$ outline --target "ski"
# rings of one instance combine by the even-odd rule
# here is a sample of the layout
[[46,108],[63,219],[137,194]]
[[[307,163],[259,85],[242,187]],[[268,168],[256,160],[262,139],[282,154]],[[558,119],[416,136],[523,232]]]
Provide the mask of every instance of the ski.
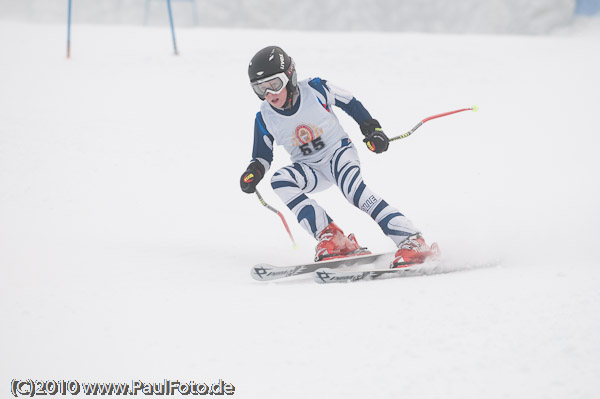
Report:
[[326,268],[329,270],[342,266],[351,266],[368,264],[373,263],[382,258],[387,257],[391,258],[395,252],[385,252],[387,253],[370,254],[359,254],[317,262],[288,266],[275,266],[268,264],[258,264],[251,268],[251,274],[252,278],[258,281],[270,281],[314,272],[320,269]]
[[321,268],[316,270],[313,274],[313,278],[315,282],[323,284],[329,283],[352,282],[363,280],[368,280],[426,275],[439,273],[439,261],[431,261],[425,263],[405,268],[386,269],[366,270],[335,270],[331,268]]
[[409,267],[392,269],[358,270],[342,270],[325,267],[315,270],[313,277],[314,281],[322,284],[333,283],[354,282],[364,280],[381,280],[391,278],[425,276],[443,274],[472,270],[495,267],[501,264],[501,260],[497,259],[481,262],[461,262],[451,261],[437,258],[427,260],[423,263],[414,265]]

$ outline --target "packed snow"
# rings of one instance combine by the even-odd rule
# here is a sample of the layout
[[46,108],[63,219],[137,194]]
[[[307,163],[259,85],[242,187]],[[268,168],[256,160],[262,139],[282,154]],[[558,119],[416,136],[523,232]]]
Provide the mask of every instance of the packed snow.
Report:
[[[0,393],[8,398],[12,379],[126,382],[133,380],[227,381],[235,386],[235,398],[551,398],[590,399],[600,397],[600,270],[597,249],[600,238],[600,170],[599,149],[600,28],[595,20],[588,21],[550,36],[439,35],[410,33],[339,33],[195,28],[176,30],[180,56],[173,56],[168,27],[73,26],[72,59],[66,60],[66,27],[0,22],[0,343]],[[274,166],[259,187],[266,201],[283,212],[300,247],[295,251],[278,217],[239,189],[239,178],[251,157],[253,121],[260,104],[247,83],[246,63],[258,49],[271,44],[281,45],[295,59],[300,79],[317,75],[353,92],[391,136],[405,133],[426,116],[478,104],[479,113],[465,112],[430,121],[380,156],[367,152],[356,124],[339,109],[336,113],[358,146],[366,183],[420,227],[429,242],[438,241],[446,259],[459,264],[495,266],[447,274],[322,286],[303,276],[273,283],[259,283],[250,278],[251,265],[266,262],[283,266],[312,260],[315,242],[298,225],[267,184],[272,173],[290,161],[281,147],[276,148]],[[360,243],[377,252],[395,249],[377,225],[333,189],[315,196],[347,234],[354,231]]]

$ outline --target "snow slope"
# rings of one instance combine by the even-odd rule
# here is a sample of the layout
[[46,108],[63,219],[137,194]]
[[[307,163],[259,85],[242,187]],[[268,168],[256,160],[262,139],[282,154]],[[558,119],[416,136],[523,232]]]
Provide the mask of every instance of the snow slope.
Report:
[[[130,380],[161,381],[165,378],[213,382],[221,378],[235,385],[235,398],[597,398],[600,394],[600,270],[595,249],[600,238],[600,167],[597,111],[600,107],[600,28],[590,21],[576,30],[546,37],[298,32],[203,29],[177,30],[181,56],[172,56],[168,28],[74,26],[72,60],[65,60],[65,27],[0,23],[0,359],[0,391],[8,396],[10,380],[28,378],[126,382]],[[247,84],[246,64],[257,49],[277,42],[295,58],[300,77],[320,76],[352,91],[392,135],[404,133],[427,115],[478,104],[479,113],[463,113],[428,122],[411,137],[392,144],[388,153],[375,156],[359,145],[366,182],[420,226],[429,241],[437,240],[448,259],[470,265],[499,260],[499,266],[467,272],[322,287],[305,278],[263,285],[250,279],[249,268],[256,263],[291,264],[312,259],[314,242],[296,224],[265,182],[260,184],[265,199],[284,213],[301,248],[293,250],[279,219],[238,188],[238,180],[251,155],[253,118],[260,105]],[[360,242],[378,252],[394,248],[370,218],[348,204],[334,189],[316,196],[346,232],[355,232]],[[354,141],[360,143],[359,128],[339,110],[338,114]],[[290,160],[279,147],[271,174]]]

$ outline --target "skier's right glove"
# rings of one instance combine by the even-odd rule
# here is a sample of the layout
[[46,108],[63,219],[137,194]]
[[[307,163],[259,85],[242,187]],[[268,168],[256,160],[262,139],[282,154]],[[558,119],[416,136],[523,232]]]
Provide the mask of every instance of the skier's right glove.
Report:
[[252,161],[249,165],[246,171],[242,175],[240,181],[241,190],[246,193],[254,193],[257,185],[264,176],[265,172],[265,168],[261,163],[257,161]]
[[369,150],[378,154],[384,152],[388,149],[389,145],[389,140],[383,131],[378,121],[374,119],[370,119],[363,122],[360,126],[362,132],[365,137],[364,141],[366,144]]

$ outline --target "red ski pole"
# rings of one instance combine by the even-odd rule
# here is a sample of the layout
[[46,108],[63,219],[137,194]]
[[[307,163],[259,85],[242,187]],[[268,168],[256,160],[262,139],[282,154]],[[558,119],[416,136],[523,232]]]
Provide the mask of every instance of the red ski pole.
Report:
[[293,237],[290,229],[282,213],[277,210],[267,203],[264,200],[258,191],[259,190],[255,190],[255,192],[261,204],[271,211],[275,213],[280,217],[289,236],[293,243],[293,248],[296,249],[297,247],[296,243]]
[[389,139],[390,142],[405,138],[409,136],[415,132],[418,128],[428,121],[434,119],[461,112],[471,110],[477,113],[478,109],[477,105],[472,107],[460,109],[448,112],[437,114],[426,118],[422,120],[409,131],[406,133]]

